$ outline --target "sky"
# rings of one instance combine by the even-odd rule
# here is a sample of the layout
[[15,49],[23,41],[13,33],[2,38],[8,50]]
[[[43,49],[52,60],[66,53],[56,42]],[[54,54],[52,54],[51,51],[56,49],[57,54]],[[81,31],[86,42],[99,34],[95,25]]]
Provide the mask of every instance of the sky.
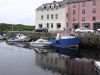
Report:
[[[35,25],[35,9],[41,5],[45,3],[53,2],[54,0],[0,0],[0,23],[5,23],[14,24],[18,24],[31,25]],[[60,0],[55,0],[57,1],[62,1]]]

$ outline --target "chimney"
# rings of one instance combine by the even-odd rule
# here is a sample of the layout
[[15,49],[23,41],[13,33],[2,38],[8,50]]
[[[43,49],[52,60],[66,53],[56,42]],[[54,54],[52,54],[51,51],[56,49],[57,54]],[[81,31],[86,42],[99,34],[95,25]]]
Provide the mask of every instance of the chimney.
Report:
[[55,0],[52,2],[57,2]]

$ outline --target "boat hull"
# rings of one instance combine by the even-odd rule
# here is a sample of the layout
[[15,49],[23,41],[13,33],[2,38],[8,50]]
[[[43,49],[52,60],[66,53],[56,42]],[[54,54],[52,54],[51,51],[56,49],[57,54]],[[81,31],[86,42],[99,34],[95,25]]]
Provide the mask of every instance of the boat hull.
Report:
[[51,45],[52,44],[46,43],[30,43],[30,46],[37,47],[47,47]]
[[32,39],[28,38],[30,39],[8,39],[5,41],[10,42],[28,42]]
[[78,46],[80,43],[80,39],[78,38],[68,38],[70,39],[65,39],[53,40],[52,41],[53,44],[51,45],[54,47],[78,47]]

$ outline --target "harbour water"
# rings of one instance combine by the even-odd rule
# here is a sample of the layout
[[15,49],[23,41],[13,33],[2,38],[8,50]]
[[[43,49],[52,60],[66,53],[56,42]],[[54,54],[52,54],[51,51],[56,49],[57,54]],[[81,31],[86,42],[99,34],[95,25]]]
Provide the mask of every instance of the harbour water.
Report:
[[[68,75],[67,72],[68,65],[67,67],[66,64],[66,58],[71,57],[71,59],[75,58],[79,58],[83,57],[82,53],[76,50],[70,49],[58,49],[60,48],[52,49],[48,49],[50,52],[47,54],[40,54],[35,52],[34,49],[29,47],[28,44],[29,43],[18,43],[8,44],[4,41],[1,41],[0,44],[0,75]],[[98,54],[98,59],[100,55],[100,54]]]

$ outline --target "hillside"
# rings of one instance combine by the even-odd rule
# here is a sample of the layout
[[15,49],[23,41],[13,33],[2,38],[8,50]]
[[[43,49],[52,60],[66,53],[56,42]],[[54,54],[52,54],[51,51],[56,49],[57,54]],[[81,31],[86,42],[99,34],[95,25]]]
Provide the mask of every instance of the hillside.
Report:
[[35,26],[26,25],[18,24],[12,24],[0,23],[0,31],[33,31],[35,28]]

